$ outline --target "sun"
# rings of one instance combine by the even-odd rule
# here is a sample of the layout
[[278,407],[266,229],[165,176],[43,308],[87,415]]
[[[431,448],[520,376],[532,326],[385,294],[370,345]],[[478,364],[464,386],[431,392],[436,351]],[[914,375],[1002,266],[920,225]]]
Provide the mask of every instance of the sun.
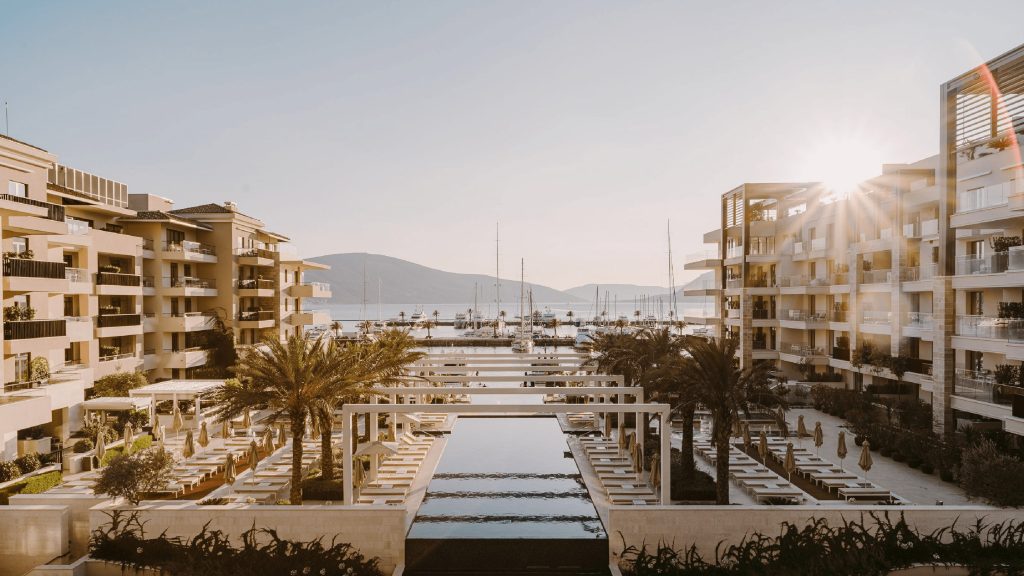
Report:
[[882,159],[879,147],[860,137],[847,136],[845,137],[827,137],[819,141],[815,147],[807,151],[805,162],[804,173],[819,179],[834,195],[845,196],[859,187],[861,183],[879,174],[881,170]]

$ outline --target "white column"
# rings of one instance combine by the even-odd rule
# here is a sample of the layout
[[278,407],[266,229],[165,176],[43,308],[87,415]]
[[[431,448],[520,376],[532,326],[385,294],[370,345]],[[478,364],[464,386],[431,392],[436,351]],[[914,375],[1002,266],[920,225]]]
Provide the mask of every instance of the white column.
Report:
[[[376,442],[378,439],[378,413],[370,413],[369,440],[371,442]],[[376,452],[371,457],[371,465],[369,475],[370,480],[376,480],[380,457]],[[371,404],[377,404],[378,402],[376,396],[371,396]]]
[[[625,431],[624,422],[624,418],[625,412],[616,412],[617,428],[618,434],[620,438],[624,435]],[[624,403],[624,394],[620,393],[617,395],[618,403],[621,407]]]
[[671,456],[670,443],[671,431],[669,421],[669,411],[666,409],[660,416],[659,430],[661,451],[659,461],[661,468],[660,479],[661,477],[661,503],[665,505],[670,504],[671,498],[671,479],[670,475],[671,465]]
[[351,438],[352,438],[351,414],[344,410],[343,415],[343,483],[343,504],[348,505],[353,505],[353,489],[352,448]]

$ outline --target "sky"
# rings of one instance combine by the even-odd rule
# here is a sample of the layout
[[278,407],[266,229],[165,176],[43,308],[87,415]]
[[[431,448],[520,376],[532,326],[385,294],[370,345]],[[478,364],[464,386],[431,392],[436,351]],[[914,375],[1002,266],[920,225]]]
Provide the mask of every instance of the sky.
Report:
[[[746,181],[807,181],[876,174],[882,162],[909,162],[937,153],[939,84],[1024,42],[1024,1],[930,0],[664,2],[591,0],[279,2],[219,0],[215,2],[0,2],[0,99],[8,102],[10,135],[54,152],[64,164],[129,184],[129,191],[171,197],[178,207],[229,200],[291,238],[303,255],[370,251],[456,272],[493,273],[495,262],[495,226],[500,222],[502,275],[515,277],[523,257],[528,280],[562,289],[589,282],[668,285],[666,229],[670,220],[678,283],[692,275],[682,272],[686,254],[701,249],[701,234],[717,227],[719,195]],[[853,161],[835,164],[837,148]]]

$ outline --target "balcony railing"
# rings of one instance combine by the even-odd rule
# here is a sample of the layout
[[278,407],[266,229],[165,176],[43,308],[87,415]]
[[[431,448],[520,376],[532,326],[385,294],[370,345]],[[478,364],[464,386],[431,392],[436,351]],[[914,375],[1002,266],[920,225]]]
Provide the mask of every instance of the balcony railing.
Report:
[[744,256],[744,248],[741,244],[737,246],[731,246],[727,247],[726,254],[726,258],[736,258]]
[[771,348],[769,348],[767,339],[754,339],[752,342],[752,349],[757,350],[767,350]]
[[163,251],[168,252],[174,252],[193,253],[207,255],[215,255],[215,246],[198,242],[190,241],[183,241],[179,243],[167,242],[163,243]]
[[993,207],[1004,205],[1008,203],[1008,196],[1013,194],[1013,181],[1000,183],[965,191],[958,192],[956,211],[959,213]]
[[789,309],[782,312],[780,319],[785,320],[811,322],[823,322],[827,320],[827,314],[822,311],[814,311]]
[[89,282],[91,277],[87,269],[75,268],[65,268],[65,276],[70,282],[81,283]]
[[163,277],[163,287],[168,288],[185,288],[212,289],[216,288],[216,284],[215,279],[209,278],[209,279],[190,277]]
[[744,284],[743,278],[731,278],[726,281],[727,288],[743,288]]
[[956,319],[956,335],[961,336],[1018,342],[1024,342],[1024,319],[1012,319],[989,317],[977,315],[958,315]]
[[277,258],[278,252],[262,248],[239,248],[235,250],[236,255],[240,257],[255,257],[269,259],[273,259]]
[[141,325],[142,319],[141,314],[102,314],[96,317],[96,326],[99,328],[107,328],[133,326]]
[[819,251],[827,249],[828,245],[828,237],[819,237],[811,240],[810,247],[811,251]]
[[154,288],[155,284],[154,277],[152,276],[142,276],[142,286],[146,288]]
[[851,352],[849,348],[833,347],[832,350],[832,358],[846,361],[850,361],[850,352]]
[[715,260],[720,258],[719,254],[717,250],[704,250],[687,254],[686,258],[686,262],[697,262],[705,260]]
[[753,309],[752,312],[752,318],[758,320],[769,320],[775,318],[774,310],[768,309]]
[[891,312],[887,311],[873,311],[870,310],[862,312],[861,323],[866,324],[890,324],[891,320]]
[[956,369],[954,395],[996,404],[1012,404],[1012,399],[1000,393],[1000,388],[1006,386],[995,383],[994,374],[988,371],[978,371],[963,369]]
[[274,320],[274,315],[273,311],[259,310],[254,311],[245,311],[239,313],[239,321],[261,321]]
[[331,290],[331,286],[329,283],[319,282],[304,282],[299,285],[306,286],[311,286],[318,289],[327,291]]
[[[769,276],[765,275],[766,276],[751,277],[747,287],[767,288],[777,286],[773,278]],[[329,290],[329,286],[327,286],[324,290]]]
[[101,362],[105,362],[118,360],[132,358],[137,355],[133,352],[126,352],[118,351],[114,353],[109,353],[105,355],[100,355],[98,359]]
[[881,269],[877,270],[862,271],[860,283],[864,284],[891,283],[892,273],[890,269]]
[[810,357],[825,356],[824,351],[819,347],[814,347],[801,343],[782,343],[780,351],[785,354],[790,354],[800,356],[805,358]]
[[935,277],[936,263],[928,263],[919,266],[907,267],[901,268],[900,277],[901,281],[910,282],[929,279]]
[[240,289],[273,289],[277,286],[275,280],[263,279],[239,279],[236,286]]
[[6,321],[3,324],[4,340],[15,340],[39,338],[59,337],[66,336],[67,322],[63,319],[55,320],[40,320]]
[[67,218],[66,222],[68,226],[68,231],[69,235],[85,235],[89,234],[90,229],[89,223],[81,220],[71,218]]
[[106,272],[98,272],[96,275],[96,284],[101,285],[135,287],[141,286],[141,276],[137,275],[129,274]]
[[142,249],[151,251],[154,250],[154,242],[152,238],[142,238]]
[[[1010,256],[1009,252],[997,252],[981,256],[973,255],[958,256],[956,263],[956,275],[967,275],[1001,273],[1006,271],[1009,267]],[[1019,256],[1014,260],[1024,262],[1024,258]]]
[[63,206],[19,196],[7,194],[0,194],[0,199],[45,208],[49,211],[46,218],[58,222],[66,222],[65,209]]
[[915,312],[910,312],[907,316],[907,321],[906,326],[911,327],[917,327],[927,329],[931,329],[933,326],[933,313]]
[[849,283],[849,277],[848,273],[842,272],[833,273],[828,279],[828,282],[832,285],[844,285]]
[[844,323],[848,321],[848,310],[833,310],[830,314],[829,319],[833,322],[842,322]]
[[59,279],[66,279],[66,265],[62,262],[55,262],[39,261],[28,259],[11,258],[3,261],[3,276],[40,278]]

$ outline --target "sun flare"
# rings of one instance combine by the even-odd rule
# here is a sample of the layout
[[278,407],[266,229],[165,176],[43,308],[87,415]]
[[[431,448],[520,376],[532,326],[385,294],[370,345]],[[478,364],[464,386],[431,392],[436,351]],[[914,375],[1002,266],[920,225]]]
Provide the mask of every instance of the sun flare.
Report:
[[837,195],[844,196],[854,190],[864,181],[880,173],[882,161],[879,147],[870,143],[863,138],[852,137],[830,138],[824,140],[807,154],[805,170],[807,174],[820,178],[824,185]]

